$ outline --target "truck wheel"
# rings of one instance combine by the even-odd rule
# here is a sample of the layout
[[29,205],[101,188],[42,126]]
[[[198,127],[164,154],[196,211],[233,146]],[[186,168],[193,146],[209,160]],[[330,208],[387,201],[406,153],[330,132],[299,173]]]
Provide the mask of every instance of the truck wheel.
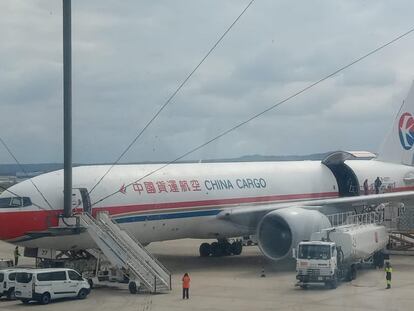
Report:
[[352,281],[352,268],[350,268],[346,270],[345,275],[345,281],[348,282]]
[[7,299],[12,300],[16,299],[15,294],[15,290],[14,288],[10,288],[7,294]]
[[357,276],[357,270],[355,266],[353,266],[355,265],[351,266],[351,280],[355,280]]
[[336,289],[337,287],[337,280],[335,279],[331,281],[329,285],[330,288],[332,289]]
[[132,281],[132,282],[129,283],[128,288],[130,293],[133,294],[137,294],[138,290],[136,283]]
[[94,285],[93,280],[89,278],[88,280],[87,280],[90,286],[90,289],[92,289]]
[[373,257],[374,261],[374,267],[383,268],[384,266],[384,255],[381,250],[380,252],[375,253]]
[[44,305],[49,304],[51,300],[50,294],[49,293],[46,293],[42,294],[42,295],[40,299],[40,303]]
[[78,299],[85,299],[88,295],[88,291],[84,288],[80,290],[77,296]]

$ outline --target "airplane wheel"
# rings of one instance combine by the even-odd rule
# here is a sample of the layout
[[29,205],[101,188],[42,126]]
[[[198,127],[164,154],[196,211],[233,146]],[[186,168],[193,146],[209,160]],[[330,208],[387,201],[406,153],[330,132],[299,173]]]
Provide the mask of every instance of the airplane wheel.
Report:
[[219,257],[223,255],[223,253],[222,249],[219,244],[218,242],[214,242],[212,243],[211,244],[211,252],[212,256],[217,257]]
[[208,243],[202,243],[200,246],[199,250],[200,256],[201,257],[208,257],[211,253],[211,245]]
[[225,242],[221,244],[220,245],[222,249],[223,255],[226,256],[231,256],[233,252],[232,244],[230,244],[230,243],[226,241],[227,242]]
[[243,245],[242,244],[240,241],[236,241],[231,244],[232,252],[235,255],[240,255],[242,252]]

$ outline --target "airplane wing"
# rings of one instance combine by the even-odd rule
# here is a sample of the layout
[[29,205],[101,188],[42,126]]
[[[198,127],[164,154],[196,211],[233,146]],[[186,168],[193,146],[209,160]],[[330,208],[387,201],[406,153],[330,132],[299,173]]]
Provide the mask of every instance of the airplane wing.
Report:
[[234,223],[252,228],[256,228],[257,225],[262,217],[269,212],[279,209],[290,207],[299,207],[307,209],[316,209],[325,214],[329,213],[331,214],[349,211],[350,209],[364,206],[375,205],[383,203],[403,203],[407,205],[414,205],[414,191],[407,191],[403,192],[397,192],[381,194],[347,197],[327,199],[312,200],[278,203],[272,204],[250,205],[242,205],[227,209],[216,216],[221,219],[230,221]]

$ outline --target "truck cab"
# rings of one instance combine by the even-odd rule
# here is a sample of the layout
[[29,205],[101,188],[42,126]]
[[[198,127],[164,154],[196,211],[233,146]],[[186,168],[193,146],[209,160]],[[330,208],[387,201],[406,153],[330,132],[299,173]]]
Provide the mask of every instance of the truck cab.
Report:
[[324,283],[336,288],[337,252],[336,244],[334,242],[318,241],[306,241],[299,243],[297,250],[296,273],[297,271],[296,279],[300,282],[298,283],[303,289],[310,283]]

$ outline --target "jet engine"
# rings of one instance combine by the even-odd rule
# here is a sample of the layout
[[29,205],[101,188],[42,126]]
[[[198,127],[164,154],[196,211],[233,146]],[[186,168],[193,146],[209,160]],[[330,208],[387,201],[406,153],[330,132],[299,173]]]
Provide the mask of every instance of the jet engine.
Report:
[[292,248],[296,247],[300,241],[310,239],[311,234],[320,230],[331,227],[331,225],[327,217],[319,211],[297,207],[289,207],[270,212],[263,217],[258,226],[257,231],[258,245],[265,256],[273,260],[283,259],[291,253]]

